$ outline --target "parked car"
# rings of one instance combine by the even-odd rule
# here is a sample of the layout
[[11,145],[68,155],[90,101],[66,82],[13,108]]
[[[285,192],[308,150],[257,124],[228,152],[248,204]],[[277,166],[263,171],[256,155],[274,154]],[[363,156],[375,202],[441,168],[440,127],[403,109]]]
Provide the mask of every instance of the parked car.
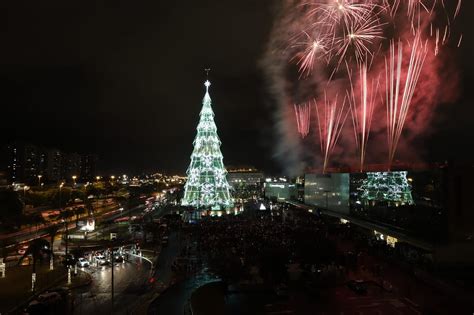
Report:
[[164,247],[168,245],[169,237],[167,236],[163,236],[162,241],[162,246],[164,246]]
[[46,305],[50,305],[54,304],[58,302],[62,299],[60,294],[57,292],[48,292],[38,295],[37,300],[41,303],[45,304]]
[[105,256],[101,255],[97,255],[95,258],[97,263],[100,265],[104,265],[108,264],[108,261]]
[[37,300],[32,300],[24,310],[24,314],[43,314],[47,313],[48,309],[48,308],[45,304],[40,302]]
[[62,298],[64,299],[70,295],[71,293],[70,289],[66,287],[60,287],[53,289],[49,290],[49,292],[56,292],[61,295]]
[[24,255],[29,246],[26,244],[24,245],[22,245],[18,248],[17,253],[20,255]]
[[76,260],[73,255],[69,254],[67,254],[64,258],[63,264],[66,266],[74,266],[76,262]]
[[367,294],[367,286],[364,280],[350,280],[347,284],[350,289],[356,293],[360,295],[364,295]]
[[121,255],[116,254],[115,256],[114,254],[114,262],[121,263],[124,261],[124,257]]
[[281,285],[277,285],[274,290],[276,295],[280,298],[284,298],[288,297],[289,293],[288,288],[285,284],[279,284]]
[[77,262],[77,265],[80,267],[89,267],[89,261],[82,257],[80,257]]

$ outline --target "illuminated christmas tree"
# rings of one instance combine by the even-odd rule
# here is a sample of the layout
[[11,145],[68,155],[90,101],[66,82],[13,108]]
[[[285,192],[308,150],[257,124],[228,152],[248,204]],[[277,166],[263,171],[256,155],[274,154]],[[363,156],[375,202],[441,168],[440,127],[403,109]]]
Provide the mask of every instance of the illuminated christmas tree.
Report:
[[203,106],[200,115],[200,120],[197,129],[197,134],[193,143],[194,147],[191,157],[191,162],[187,172],[188,178],[186,183],[184,196],[181,202],[182,206],[191,206],[195,208],[210,208],[214,210],[229,208],[233,206],[231,196],[229,191],[230,187],[227,181],[226,176],[227,172],[223,163],[223,156],[220,150],[221,143],[217,134],[217,128],[214,119],[214,113],[211,106],[211,100],[209,92],[210,81],[205,81],[206,92],[203,101]]
[[400,205],[410,205],[414,204],[411,192],[411,186],[407,179],[407,171],[396,171],[394,172],[367,172],[367,178],[363,182],[360,188],[361,194],[361,199],[368,201],[385,202],[394,203]]

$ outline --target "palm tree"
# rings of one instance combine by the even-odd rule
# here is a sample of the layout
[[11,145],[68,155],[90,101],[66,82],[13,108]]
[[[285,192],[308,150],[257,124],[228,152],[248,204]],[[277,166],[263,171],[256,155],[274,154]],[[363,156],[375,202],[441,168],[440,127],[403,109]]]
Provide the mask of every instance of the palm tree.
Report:
[[39,238],[32,241],[29,246],[24,255],[19,259],[18,265],[20,265],[24,258],[31,254],[33,260],[32,275],[32,291],[36,290],[35,289],[36,275],[36,263],[38,259],[42,262],[45,255],[52,255],[48,245],[48,241],[40,238]]
[[78,225],[78,223],[80,215],[86,213],[86,212],[85,208],[81,207],[77,208],[73,210],[74,214],[77,217],[75,218],[76,228]]
[[50,248],[51,252],[50,259],[50,270],[53,270],[54,268],[54,248],[53,250],[54,239],[59,229],[60,228],[56,225],[50,225],[46,230],[48,234],[50,237]]
[[36,233],[38,232],[38,225],[41,225],[45,223],[45,221],[42,215],[40,214],[36,214],[31,217],[31,222],[35,225]]
[[66,236],[65,240],[66,248],[66,256],[68,253],[68,219],[70,219],[74,215],[73,211],[69,210],[65,210],[60,213],[60,217],[63,221],[65,224],[65,228]]

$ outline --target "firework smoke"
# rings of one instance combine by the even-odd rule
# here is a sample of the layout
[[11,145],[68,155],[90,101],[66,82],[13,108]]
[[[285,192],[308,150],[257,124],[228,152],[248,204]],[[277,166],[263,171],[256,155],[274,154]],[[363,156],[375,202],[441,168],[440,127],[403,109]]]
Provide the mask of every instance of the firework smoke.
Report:
[[[463,34],[454,32],[453,22],[461,12],[461,0],[453,1],[449,7],[445,1],[427,0],[281,0],[281,4],[262,64],[277,106],[276,110],[277,128],[279,134],[276,152],[285,167],[294,171],[300,171],[307,153],[311,152],[311,161],[304,161],[311,166],[322,165],[323,171],[335,160],[349,164],[356,163],[362,169],[370,151],[369,137],[374,137],[370,144],[381,139],[381,134],[385,134],[385,145],[377,142],[377,148],[386,147],[384,159],[389,167],[396,157],[405,153],[396,151],[400,143],[404,142],[401,147],[409,149],[408,141],[426,132],[436,106],[441,102],[451,102],[455,92],[446,93],[439,97],[443,91],[441,77],[446,78],[441,69],[453,67],[446,52],[461,44]],[[291,109],[291,104],[311,104],[316,104],[316,122],[301,111],[301,107]],[[310,145],[307,139],[304,143],[295,136],[295,129],[304,137],[315,140]],[[309,123],[318,123],[319,133],[310,132]],[[343,126],[349,112],[352,118],[352,128]],[[370,153],[370,159],[380,163],[382,158]],[[314,149],[319,143],[321,155]],[[444,71],[455,76],[455,71]],[[295,115],[288,115],[293,110]]]

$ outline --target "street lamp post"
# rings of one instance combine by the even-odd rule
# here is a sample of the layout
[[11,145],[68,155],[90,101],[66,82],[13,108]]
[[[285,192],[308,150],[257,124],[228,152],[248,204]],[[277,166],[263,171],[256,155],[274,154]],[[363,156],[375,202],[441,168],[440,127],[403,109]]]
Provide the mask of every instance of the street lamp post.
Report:
[[[89,204],[87,203],[86,202],[88,196],[87,195],[87,188],[90,184],[90,182],[87,182],[84,186],[84,191],[83,202],[85,206]],[[88,206],[87,207],[89,217],[92,214]]]
[[65,245],[65,252],[67,257],[68,253],[68,223],[66,218],[65,222],[66,226],[65,225],[66,237],[65,243],[66,247]]
[[113,313],[114,301],[114,248],[112,243],[111,256],[111,297],[112,307],[112,311]]
[[69,259],[68,258],[68,225],[67,218],[65,215],[64,218],[62,220],[65,225],[65,230],[66,234],[65,241],[65,253],[67,269],[67,283],[70,284],[71,282],[71,269],[69,264],[71,260]]
[[37,175],[38,179],[38,186],[41,187],[41,181],[42,175]]
[[331,192],[327,190],[323,191],[325,192],[326,202],[326,210],[330,210],[328,208],[328,193]]
[[62,188],[64,185],[64,183],[62,182],[59,187],[59,208],[61,211],[61,196]]
[[75,175],[72,176],[73,183],[73,187],[76,187],[76,182],[77,176]]
[[[98,190],[97,188],[96,195],[96,208],[98,208],[99,201],[99,197]],[[96,180],[98,184],[101,178],[100,176],[96,176]]]
[[[67,217],[64,217],[65,226],[66,236],[65,244],[66,246],[66,256],[68,253],[68,228]],[[64,186],[64,182],[62,182],[59,187],[59,208],[62,213],[61,201],[61,197],[62,187]]]

